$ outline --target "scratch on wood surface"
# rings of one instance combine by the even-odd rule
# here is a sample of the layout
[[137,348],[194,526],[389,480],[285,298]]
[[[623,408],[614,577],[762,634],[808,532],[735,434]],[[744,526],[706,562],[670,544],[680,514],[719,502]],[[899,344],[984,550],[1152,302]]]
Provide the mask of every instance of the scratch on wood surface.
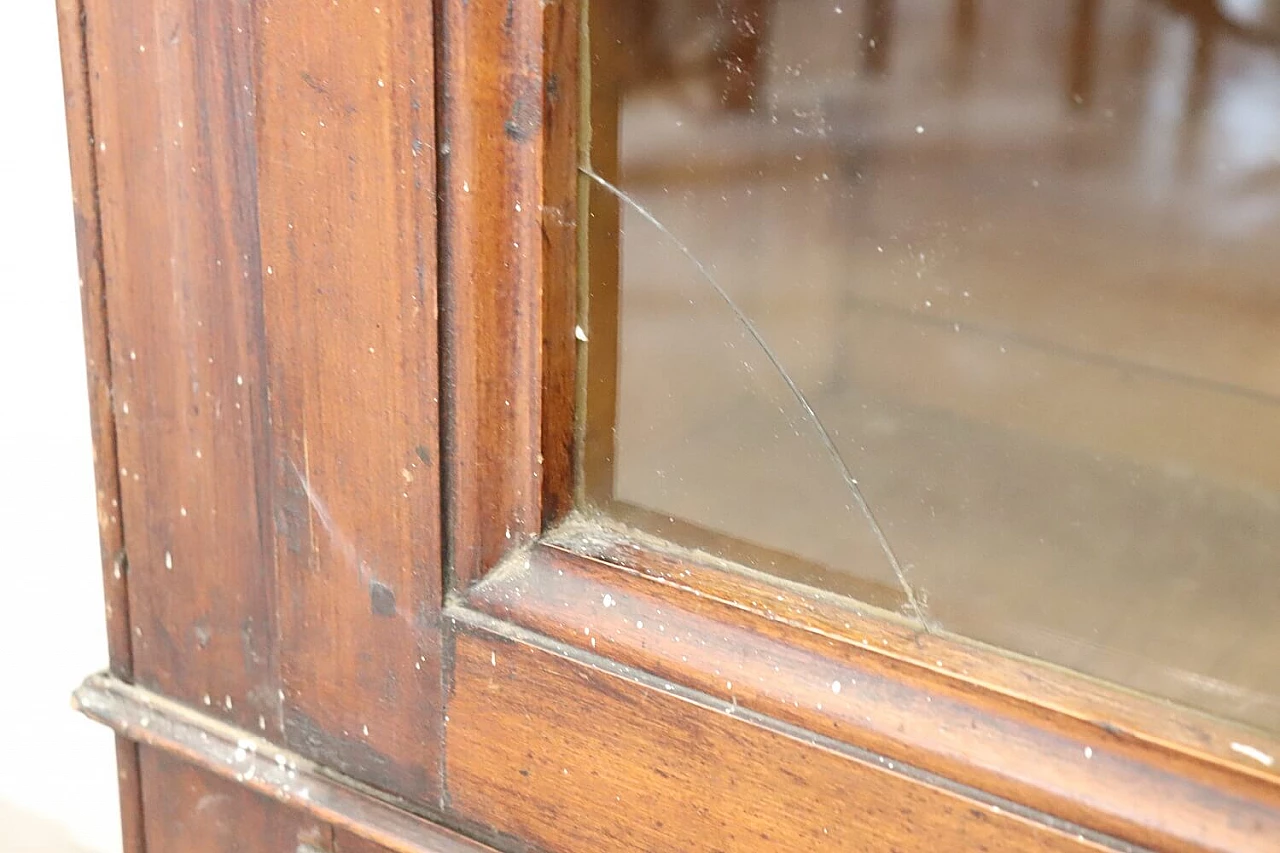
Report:
[[[346,535],[336,523],[324,500],[313,488],[310,481],[307,442],[304,433],[303,442],[305,471],[300,471],[292,460],[286,460],[291,471],[298,481],[307,499],[310,508],[328,537],[347,564],[355,568],[361,581],[367,581],[370,574],[370,566],[361,559],[353,541]],[[318,547],[312,527],[311,536],[311,551],[313,555],[318,553]]]

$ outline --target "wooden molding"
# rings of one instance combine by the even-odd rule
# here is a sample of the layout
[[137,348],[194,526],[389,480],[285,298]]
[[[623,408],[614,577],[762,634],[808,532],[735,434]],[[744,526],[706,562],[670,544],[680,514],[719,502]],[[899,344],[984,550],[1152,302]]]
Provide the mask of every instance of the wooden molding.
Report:
[[572,458],[575,364],[576,165],[578,4],[571,2],[511,3],[500,0],[445,0],[440,7],[438,116],[439,120],[442,370],[445,395],[444,440],[448,461],[444,490],[450,564],[457,587],[465,587],[498,562],[508,550],[539,535],[545,518],[567,513],[572,501]]
[[905,622],[850,607],[837,599],[743,575],[656,549],[653,544],[592,523],[579,523],[553,536],[470,590],[468,606],[573,647],[859,749],[863,749],[1133,844],[1172,850],[1280,850],[1280,776],[1232,747],[1274,756],[1278,747],[1259,733],[1118,690],[1038,662],[1019,659],[955,638],[916,634]]
[[469,609],[456,606],[446,611],[453,629],[445,770],[451,809],[459,816],[561,853],[594,853],[601,850],[679,850],[683,853],[858,850],[867,853],[933,853],[938,850],[1045,851],[1132,850],[1132,846],[913,767],[760,714],[746,707],[598,656]]
[[290,750],[275,745],[253,733],[195,711],[169,699],[104,674],[89,676],[73,696],[73,706],[85,715],[114,729],[121,737],[168,754],[332,824],[335,828],[399,853],[491,853],[495,850],[410,811],[410,805],[373,791]]

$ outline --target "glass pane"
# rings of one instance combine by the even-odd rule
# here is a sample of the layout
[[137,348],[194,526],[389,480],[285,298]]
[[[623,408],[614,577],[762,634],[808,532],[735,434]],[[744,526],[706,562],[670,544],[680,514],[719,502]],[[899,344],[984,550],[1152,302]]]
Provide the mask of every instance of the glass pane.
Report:
[[784,577],[896,609],[905,616],[1280,732],[1280,4],[1277,0],[1035,3],[958,0],[594,0],[590,23],[592,140],[583,175],[590,192],[587,501],[660,534]]

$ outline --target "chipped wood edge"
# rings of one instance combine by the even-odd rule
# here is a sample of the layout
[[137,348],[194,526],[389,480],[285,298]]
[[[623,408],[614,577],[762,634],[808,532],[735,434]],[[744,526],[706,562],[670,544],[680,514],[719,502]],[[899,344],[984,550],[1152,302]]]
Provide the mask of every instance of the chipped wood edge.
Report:
[[254,734],[198,712],[165,697],[103,673],[89,676],[72,696],[73,707],[86,716],[113,729],[121,738],[174,756],[397,853],[493,853],[494,849],[408,810],[408,806]]

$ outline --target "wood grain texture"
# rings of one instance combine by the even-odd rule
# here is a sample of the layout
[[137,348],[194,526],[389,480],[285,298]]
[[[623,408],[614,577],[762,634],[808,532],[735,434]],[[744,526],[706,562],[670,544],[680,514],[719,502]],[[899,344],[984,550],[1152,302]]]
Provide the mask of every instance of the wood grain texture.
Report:
[[944,789],[876,756],[843,754],[799,732],[785,733],[736,708],[657,680],[647,681],[602,659],[578,659],[531,644],[533,636],[503,635],[501,623],[459,609],[447,736],[448,788],[455,811],[543,847],[567,853],[611,849],[680,851],[831,850],[894,851],[979,850],[998,851],[1107,849],[1104,839],[1089,839],[1067,826],[1052,826],[1033,815],[1010,813],[1003,805]]
[[[104,675],[90,676],[75,694],[78,710],[142,745],[143,749],[198,768],[204,773],[287,808],[307,814],[312,820],[332,827],[338,837],[354,848],[357,837],[381,849],[409,853],[483,853],[490,848],[406,809],[403,801],[374,793],[329,768],[323,767],[294,751],[274,745],[258,735],[189,708],[157,694]],[[286,811],[283,819],[297,821]]]
[[[959,651],[935,642],[920,651],[938,655],[929,668],[886,654],[870,616],[851,616],[844,631],[817,632],[782,620],[751,614],[725,601],[722,593],[697,591],[555,548],[538,546],[527,568],[504,569],[473,589],[469,601],[478,609],[565,643],[849,745],[874,752],[1131,843],[1167,850],[1280,850],[1280,790],[1275,783],[1208,756],[1153,743],[1113,723],[1081,718],[1039,704],[1041,697],[1015,699],[967,678],[968,667],[947,671]],[[767,596],[743,600],[776,612],[803,605],[806,600],[793,589],[777,588]],[[1059,676],[1031,664],[1023,664],[1030,678]],[[1207,731],[1216,723],[1200,718]]]
[[697,597],[709,598],[743,614],[749,623],[778,622],[852,646],[877,649],[881,655],[1082,721],[1092,721],[1132,737],[1204,760],[1272,784],[1280,784],[1280,767],[1266,766],[1232,748],[1232,742],[1248,742],[1271,755],[1280,754],[1280,740],[1251,728],[1111,687],[1078,674],[952,636],[923,634],[895,613],[869,608],[841,596],[832,596],[668,544],[605,519],[582,515],[570,520],[543,539],[542,544],[592,559]]
[[151,853],[293,853],[300,848],[327,851],[331,849],[331,830],[327,825],[302,812],[287,809],[251,790],[150,747],[140,750],[146,818],[147,850]]
[[259,481],[265,447],[265,414],[258,311],[259,265],[255,201],[252,6],[247,0],[206,3],[189,0],[86,0],[85,15],[106,298],[110,311],[111,401],[114,407],[122,521],[127,531],[127,565],[134,679],[246,725],[279,729],[273,643],[273,592],[263,536],[264,489]]
[[[574,228],[571,198],[566,188],[575,162],[572,129],[554,129],[576,115],[576,103],[563,98],[560,88],[576,91],[569,68],[575,12],[566,5],[515,0],[447,0],[442,4],[440,89],[442,202],[442,316],[444,327],[444,371],[448,400],[446,447],[452,457],[446,476],[450,564],[455,583],[465,588],[512,548],[537,535],[543,526],[543,466],[551,475],[547,485],[554,512],[566,509],[569,462],[564,443],[571,433],[572,327],[567,321],[572,304],[571,249],[562,247]],[[543,412],[544,370],[548,363],[557,373],[547,388],[549,407]],[[544,302],[545,287],[566,288]]]
[[272,431],[271,439],[285,744],[364,781],[422,803],[437,802],[440,680],[438,614],[441,603],[437,402],[433,23],[430,3],[384,0],[379,4],[316,4],[299,0],[262,0],[259,8],[258,186]]

